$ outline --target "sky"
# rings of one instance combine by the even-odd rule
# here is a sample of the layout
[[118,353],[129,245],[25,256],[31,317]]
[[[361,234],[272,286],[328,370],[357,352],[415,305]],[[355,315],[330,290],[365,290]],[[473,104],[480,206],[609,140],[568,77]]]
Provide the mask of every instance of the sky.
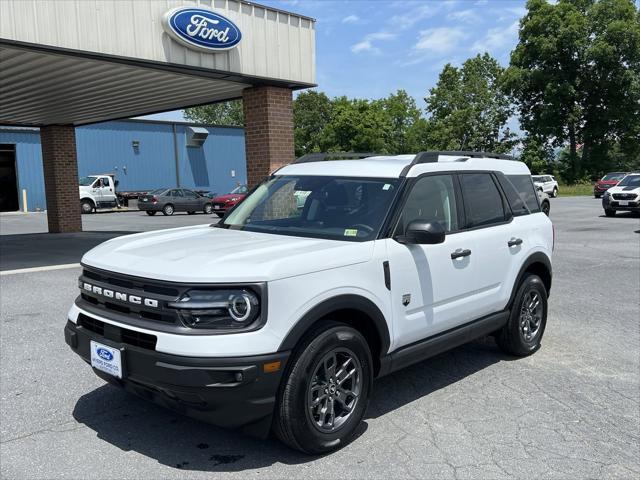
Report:
[[[424,98],[430,88],[435,87],[440,71],[447,62],[458,66],[468,58],[487,51],[504,66],[508,65],[510,52],[518,42],[518,20],[525,14],[525,0],[257,0],[262,4],[316,18],[317,89],[329,95],[374,99],[384,97],[400,89],[404,89],[415,98],[419,108],[425,108]],[[152,117],[170,120],[182,119],[181,112],[166,112]]]

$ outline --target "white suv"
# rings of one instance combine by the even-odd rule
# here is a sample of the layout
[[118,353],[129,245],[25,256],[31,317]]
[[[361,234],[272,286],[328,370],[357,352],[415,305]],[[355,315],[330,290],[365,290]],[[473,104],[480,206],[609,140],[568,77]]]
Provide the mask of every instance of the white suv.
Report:
[[556,179],[551,175],[535,175],[532,176],[534,183],[536,187],[541,187],[543,192],[550,196],[554,198],[558,196],[558,183]]
[[347,159],[352,154],[312,154],[276,171],[216,224],[143,233],[109,240],[84,255],[79,296],[68,313],[65,341],[104,379],[162,405],[223,427],[239,427],[265,437],[271,429],[289,446],[310,453],[329,452],[349,442],[365,413],[375,379],[481,336],[493,334],[499,347],[511,355],[526,356],[538,350],[546,326],[547,300],[551,286],[552,224],[542,211],[526,165],[503,156],[473,152],[423,152],[418,154]]
[[604,193],[602,203],[605,215],[609,217],[615,216],[617,211],[626,211],[640,213],[640,173],[632,173],[624,177],[617,185],[610,188]]

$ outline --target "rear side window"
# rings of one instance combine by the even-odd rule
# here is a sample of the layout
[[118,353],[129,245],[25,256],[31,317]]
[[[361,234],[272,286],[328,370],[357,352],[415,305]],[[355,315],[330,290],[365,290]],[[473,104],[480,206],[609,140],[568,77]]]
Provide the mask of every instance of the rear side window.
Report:
[[471,228],[489,225],[505,221],[505,212],[502,197],[491,175],[487,173],[468,173],[460,176],[467,220],[467,226]]
[[[521,199],[525,204],[531,213],[541,212],[539,204],[538,196],[534,188],[532,181],[531,176],[527,175],[507,175],[506,178],[518,193]],[[503,186],[512,208],[514,215],[516,215],[516,209],[509,196],[508,189]]]

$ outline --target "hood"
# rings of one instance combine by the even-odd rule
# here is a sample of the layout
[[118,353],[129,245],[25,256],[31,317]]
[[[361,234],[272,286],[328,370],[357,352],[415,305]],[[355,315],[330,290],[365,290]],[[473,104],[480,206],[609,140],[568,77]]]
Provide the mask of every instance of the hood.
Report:
[[615,186],[613,187],[608,189],[607,192],[612,194],[615,193],[634,193],[639,194],[640,192],[640,187],[638,186]]
[[246,195],[242,194],[224,194],[226,195],[221,195],[214,197],[213,201],[222,201],[229,200],[233,198],[237,198],[241,199]]
[[599,185],[615,185],[621,180],[600,180],[596,182]]
[[221,282],[251,282],[275,280],[365,262],[371,259],[373,252],[373,242],[353,242],[308,238],[216,228],[204,225],[198,226],[133,234],[109,240],[89,251],[82,257],[82,263],[97,268],[129,275],[178,282],[214,283]]

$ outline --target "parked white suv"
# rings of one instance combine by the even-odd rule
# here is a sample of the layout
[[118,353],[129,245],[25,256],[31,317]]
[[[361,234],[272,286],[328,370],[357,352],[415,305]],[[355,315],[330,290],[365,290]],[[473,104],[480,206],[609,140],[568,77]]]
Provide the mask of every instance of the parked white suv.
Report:
[[550,175],[533,175],[532,177],[535,185],[541,187],[543,192],[554,198],[558,196],[558,183],[554,176]]
[[311,454],[336,450],[351,439],[364,415],[375,379],[481,336],[493,334],[499,347],[511,355],[526,356],[539,349],[546,324],[548,295],[551,287],[552,223],[542,211],[526,164],[497,155],[472,152],[423,152],[419,154],[346,159],[349,154],[312,154],[278,170],[216,224],[135,234],[110,240],[84,254],[79,296],[69,311],[64,339],[104,379],[162,405],[223,427],[239,427],[265,437],[271,429],[289,446]]
[[640,213],[640,173],[632,173],[624,177],[617,185],[610,188],[604,193],[602,203],[605,215],[609,217],[615,216],[617,211],[626,211]]

